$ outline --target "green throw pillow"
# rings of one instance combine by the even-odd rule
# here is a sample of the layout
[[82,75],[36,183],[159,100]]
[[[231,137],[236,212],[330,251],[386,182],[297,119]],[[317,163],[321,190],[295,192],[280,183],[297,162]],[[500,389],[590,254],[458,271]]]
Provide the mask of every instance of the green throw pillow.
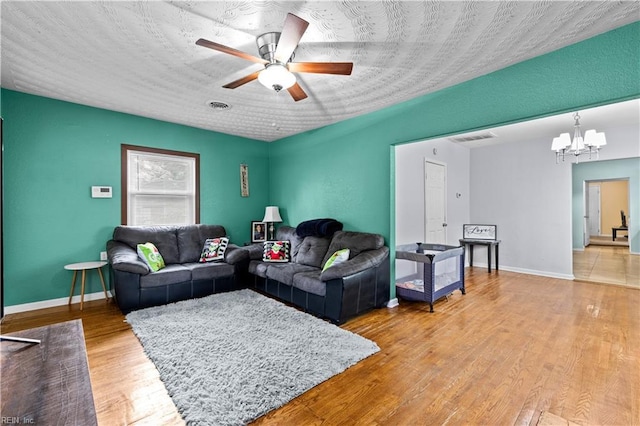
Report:
[[340,264],[346,262],[349,258],[350,253],[350,249],[342,249],[333,253],[329,259],[328,259],[323,268],[323,272],[332,266]]
[[139,256],[149,267],[153,272],[155,272],[165,267],[166,266],[164,260],[156,247],[153,243],[148,242],[146,243],[137,245],[137,252]]

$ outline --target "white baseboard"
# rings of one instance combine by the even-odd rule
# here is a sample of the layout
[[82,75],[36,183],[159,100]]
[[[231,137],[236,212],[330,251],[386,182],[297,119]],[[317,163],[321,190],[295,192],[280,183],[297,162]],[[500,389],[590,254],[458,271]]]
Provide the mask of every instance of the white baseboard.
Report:
[[395,299],[391,299],[387,304],[387,308],[393,308],[399,306],[399,303],[398,298],[393,298]]
[[[9,306],[5,306],[4,311],[5,315],[41,309],[65,305],[68,304],[68,297],[62,297],[64,298],[53,299],[42,301]],[[95,300],[104,299],[104,292],[102,291],[84,295],[84,302]],[[75,295],[72,299],[71,303],[80,303],[81,295]],[[109,297],[113,297],[108,290]]]
[[526,269],[522,268],[518,268],[500,265],[500,270],[532,275],[547,277],[554,278],[569,280],[574,280],[575,278],[573,274],[562,274],[545,271],[533,270]]

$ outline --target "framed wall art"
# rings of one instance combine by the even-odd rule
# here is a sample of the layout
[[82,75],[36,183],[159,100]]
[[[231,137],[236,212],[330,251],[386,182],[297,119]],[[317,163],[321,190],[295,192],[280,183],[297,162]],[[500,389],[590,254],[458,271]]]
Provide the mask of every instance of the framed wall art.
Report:
[[248,165],[246,164],[240,164],[240,178],[241,196],[244,197],[248,197],[249,195],[249,186]]

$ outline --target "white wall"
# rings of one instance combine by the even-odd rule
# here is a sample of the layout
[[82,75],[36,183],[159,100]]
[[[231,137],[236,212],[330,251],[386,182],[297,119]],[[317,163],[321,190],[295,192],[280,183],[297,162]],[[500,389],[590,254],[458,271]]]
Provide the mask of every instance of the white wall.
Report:
[[[571,224],[572,200],[571,169],[568,163],[556,165],[549,140],[532,140],[476,148],[471,151],[471,223],[497,224],[497,234],[500,241],[500,268],[514,271],[567,278],[572,278],[572,233]],[[486,265],[486,247],[475,247],[474,265]]]
[[640,157],[640,114],[638,117],[638,124],[629,126],[605,127],[601,130],[605,133],[607,141],[607,145],[601,149],[599,156],[599,160],[607,160],[629,158]]
[[[564,163],[556,164],[554,154],[550,149],[551,142],[549,138],[500,144],[471,150],[471,223],[498,224],[498,238],[502,240],[500,247],[500,268],[514,271],[567,278],[573,278],[573,239],[581,239],[582,213],[573,212],[572,197],[572,159],[567,158]],[[600,152],[600,160],[637,157],[640,149],[638,126],[597,129],[606,133],[608,144]],[[474,265],[486,265],[486,248],[476,247],[474,254]],[[581,162],[590,161],[584,157]]]
[[[457,246],[459,245],[458,239],[462,237],[462,225],[469,222],[470,191],[469,187],[470,165],[470,156],[469,149],[445,139],[440,139],[396,146],[395,150],[396,184],[396,245],[425,242],[425,212],[424,163],[425,159],[446,164],[447,168],[446,180],[447,184],[446,202],[447,216],[447,244]],[[409,263],[399,260],[396,264],[396,276],[400,277],[412,274],[407,270]],[[458,199],[456,193],[462,194]],[[435,147],[437,154],[432,153]]]

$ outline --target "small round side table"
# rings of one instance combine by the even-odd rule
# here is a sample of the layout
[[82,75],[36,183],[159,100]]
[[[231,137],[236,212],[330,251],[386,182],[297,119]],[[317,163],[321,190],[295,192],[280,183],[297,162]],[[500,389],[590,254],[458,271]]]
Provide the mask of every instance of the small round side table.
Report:
[[108,299],[105,283],[101,269],[104,266],[109,262],[103,261],[91,261],[89,262],[84,262],[69,264],[64,266],[64,270],[73,270],[73,275],[69,300],[68,304],[71,304],[73,294],[78,270],[82,271],[81,286],[81,296],[80,309],[83,309],[84,294],[85,290],[86,272],[88,270],[96,269],[99,275],[106,299]]

